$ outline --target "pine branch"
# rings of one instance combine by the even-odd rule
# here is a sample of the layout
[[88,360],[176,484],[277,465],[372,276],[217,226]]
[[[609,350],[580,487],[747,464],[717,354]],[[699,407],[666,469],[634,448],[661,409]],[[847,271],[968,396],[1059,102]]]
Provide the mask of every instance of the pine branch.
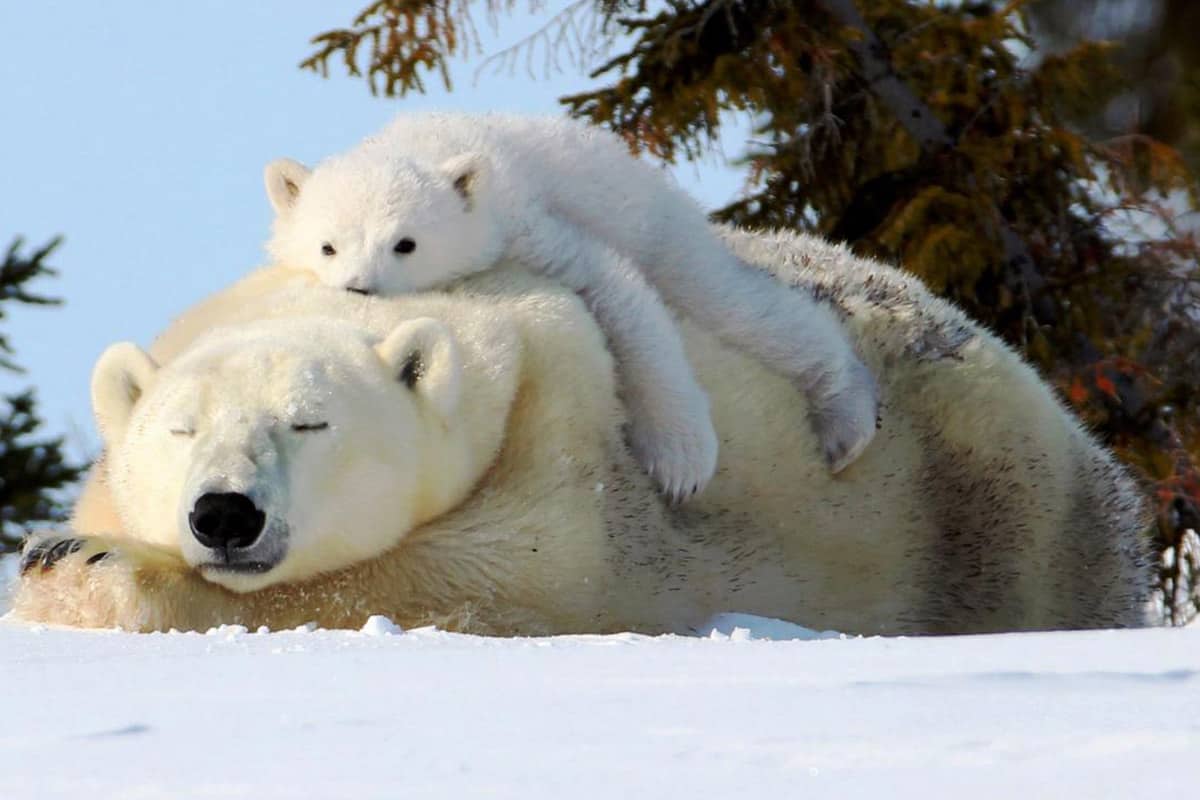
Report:
[[[37,413],[34,392],[27,390],[1,399],[4,405],[0,412],[0,553],[18,547],[25,528],[31,524],[64,520],[68,512],[58,492],[78,479],[85,467],[68,462],[63,451],[63,437],[41,437],[37,435],[43,424]],[[62,242],[61,237],[56,237],[27,255],[23,255],[24,241],[18,236],[7,250],[0,271],[0,321],[5,317],[6,301],[39,306],[58,305],[62,300],[33,291],[28,285],[37,278],[58,274],[45,262]],[[14,372],[22,371],[12,359],[13,349],[6,336],[0,335],[0,366]]]
[[[62,237],[54,237],[50,241],[27,256],[20,254],[25,242],[22,237],[16,237],[7,250],[3,262],[0,266],[0,321],[5,318],[3,301],[14,300],[23,304],[44,306],[61,304],[61,300],[31,291],[28,284],[39,277],[57,275],[56,271],[44,262],[62,242]],[[10,358],[14,351],[5,335],[0,334],[0,369],[20,373],[25,371]]]
[[848,47],[858,60],[863,78],[872,91],[879,97],[926,155],[933,155],[954,145],[955,141],[937,116],[894,71],[887,49],[859,13],[853,0],[817,0],[818,4],[841,24],[855,31],[857,37],[848,41]]
[[546,77],[563,71],[561,53],[565,50],[567,63],[581,70],[612,45],[612,37],[606,29],[606,16],[598,10],[595,0],[574,0],[535,31],[514,44],[486,57],[475,70],[476,79],[488,69],[494,74],[506,72],[511,76],[523,60],[525,73],[534,81],[540,76],[533,64],[538,53],[542,53],[540,77]]
[[59,492],[79,479],[87,466],[70,463],[63,452],[65,443],[62,437],[38,438],[36,434],[43,424],[37,414],[33,390],[29,390],[2,398],[5,407],[0,413],[0,553],[17,548],[27,528],[33,524],[64,521],[70,511]]
[[[371,94],[402,98],[410,92],[425,93],[425,74],[437,74],[448,91],[453,86],[449,63],[454,57],[480,51],[482,43],[471,12],[475,0],[376,0],[357,14],[348,27],[329,30],[313,37],[310,43],[318,48],[301,62],[300,67],[328,78],[331,60],[340,60],[348,76],[366,78]],[[574,59],[593,45],[594,26],[583,30],[577,24],[578,12],[598,0],[576,0],[540,31],[484,62],[483,67],[512,66],[524,50],[531,70],[536,45],[543,44],[547,72],[556,67],[558,48],[566,46]],[[493,31],[498,25],[499,15],[513,12],[519,0],[480,0]],[[527,0],[528,13],[537,14],[545,10],[546,0]],[[599,0],[607,6],[610,0]]]
[[[858,60],[865,82],[918,145],[926,159],[932,160],[955,147],[956,140],[934,112],[911,89],[894,70],[887,49],[862,17],[853,0],[816,0],[839,23],[855,31],[857,37],[849,41],[848,47]],[[1024,293],[1036,294],[1044,288],[1045,280],[1039,271],[1026,243],[996,208],[995,219],[990,226],[998,237],[1004,252],[1006,274],[1018,276]],[[971,189],[979,191],[978,182],[971,176]]]
[[62,236],[57,236],[25,258],[19,254],[24,242],[23,237],[16,237],[7,250],[4,261],[0,268],[0,301],[14,299],[23,303],[41,305],[61,305],[61,299],[30,293],[25,285],[35,278],[42,276],[56,276],[57,271],[43,263],[62,242]]

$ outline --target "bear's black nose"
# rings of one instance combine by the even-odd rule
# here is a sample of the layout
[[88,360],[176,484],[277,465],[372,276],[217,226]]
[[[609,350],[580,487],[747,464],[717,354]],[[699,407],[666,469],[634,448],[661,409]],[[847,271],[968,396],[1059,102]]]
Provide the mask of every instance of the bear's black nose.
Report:
[[191,529],[196,540],[206,547],[222,549],[249,547],[255,541],[265,525],[265,516],[246,495],[238,493],[206,493],[198,498],[188,518]]

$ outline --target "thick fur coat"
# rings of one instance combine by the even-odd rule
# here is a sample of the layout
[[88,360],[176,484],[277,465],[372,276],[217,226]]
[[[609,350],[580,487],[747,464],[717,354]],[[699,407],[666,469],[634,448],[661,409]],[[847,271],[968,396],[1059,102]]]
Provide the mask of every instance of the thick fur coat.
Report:
[[[204,579],[185,557],[177,512],[152,538],[128,539],[139,487],[126,485],[115,504],[110,486],[132,476],[112,473],[123,439],[109,441],[108,469],[99,467],[77,509],[74,536],[36,542],[15,597],[15,613],[24,619],[139,629],[203,628],[223,621],[280,628],[314,620],[329,626],[356,626],[377,612],[408,626],[433,623],[460,630],[499,634],[689,630],[717,611],[745,611],[853,633],[955,633],[1142,625],[1149,573],[1141,532],[1145,520],[1137,489],[1123,469],[1088,435],[1026,363],[948,304],[931,297],[915,279],[806,236],[724,232],[738,256],[838,309],[860,354],[879,379],[884,404],[880,434],[858,461],[838,476],[829,474],[812,430],[794,421],[804,402],[789,382],[685,319],[681,323],[688,352],[710,399],[722,446],[717,474],[706,492],[684,508],[668,507],[627,452],[611,357],[591,316],[572,294],[513,267],[474,279],[447,294],[368,299],[316,286],[302,276],[277,269],[258,272],[185,314],[151,348],[155,359],[169,366],[216,325],[241,325],[272,317],[301,319],[312,314],[339,318],[381,341],[402,321],[432,316],[458,340],[464,379],[459,420],[482,445],[455,480],[470,488],[409,526],[397,523],[389,547],[351,564],[332,556],[325,571],[238,592]],[[326,533],[355,537],[354,505],[345,505],[340,529]],[[233,409],[254,404],[234,394],[225,401]],[[320,551],[306,555],[305,563],[320,564]]]
[[670,495],[683,498],[704,487],[712,476],[719,448],[705,395],[692,374],[679,335],[663,303],[796,382],[807,398],[808,418],[796,421],[812,425],[834,472],[853,462],[874,436],[878,397],[871,373],[861,365],[835,316],[804,293],[783,293],[755,270],[748,270],[712,232],[700,207],[659,169],[631,156],[624,142],[610,132],[563,118],[438,113],[401,115],[383,131],[311,170],[286,158],[271,163],[265,170],[266,187],[277,215],[268,249],[277,263],[310,270],[326,285],[389,296],[441,287],[456,278],[483,272],[507,258],[553,278],[579,293],[605,333],[617,362],[633,453]]

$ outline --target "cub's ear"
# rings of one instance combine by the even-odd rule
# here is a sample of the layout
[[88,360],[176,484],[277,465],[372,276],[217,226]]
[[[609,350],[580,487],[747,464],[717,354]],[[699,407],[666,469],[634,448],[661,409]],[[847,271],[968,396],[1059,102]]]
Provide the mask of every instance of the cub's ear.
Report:
[[484,189],[490,172],[490,162],[483,154],[471,152],[459,155],[444,161],[439,168],[451,183],[454,189],[465,201],[469,210],[472,206],[474,201]]
[[282,158],[271,162],[264,168],[264,180],[268,198],[277,215],[283,216],[293,208],[303,185],[312,171],[308,167],[292,159]]
[[136,403],[153,381],[159,368],[149,355],[133,343],[124,342],[112,345],[103,352],[93,370],[91,382],[91,396],[94,414],[104,442],[110,447],[123,436],[133,409]]
[[438,414],[447,424],[457,409],[461,396],[462,368],[457,341],[450,329],[439,320],[426,317],[410,320],[400,324],[376,348],[380,357],[398,380],[427,402]]

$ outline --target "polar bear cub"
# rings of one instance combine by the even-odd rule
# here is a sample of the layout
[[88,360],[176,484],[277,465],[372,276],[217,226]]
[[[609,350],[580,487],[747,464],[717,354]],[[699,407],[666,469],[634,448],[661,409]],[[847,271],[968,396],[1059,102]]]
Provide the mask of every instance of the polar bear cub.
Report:
[[678,500],[703,488],[715,471],[717,447],[706,394],[696,381],[675,324],[659,297],[721,338],[796,381],[807,394],[813,424],[830,467],[837,472],[855,460],[874,436],[879,402],[874,378],[858,359],[834,313],[804,292],[784,289],[768,275],[743,265],[713,234],[696,203],[648,164],[630,156],[617,136],[573,121],[558,118],[435,113],[402,115],[379,134],[310,170],[289,158],[272,161],[265,170],[266,190],[277,215],[267,250],[278,263],[315,272],[325,284],[363,293],[390,295],[430,289],[487,269],[506,258],[516,259],[578,291],[608,337],[619,365],[634,454],[668,494]]

